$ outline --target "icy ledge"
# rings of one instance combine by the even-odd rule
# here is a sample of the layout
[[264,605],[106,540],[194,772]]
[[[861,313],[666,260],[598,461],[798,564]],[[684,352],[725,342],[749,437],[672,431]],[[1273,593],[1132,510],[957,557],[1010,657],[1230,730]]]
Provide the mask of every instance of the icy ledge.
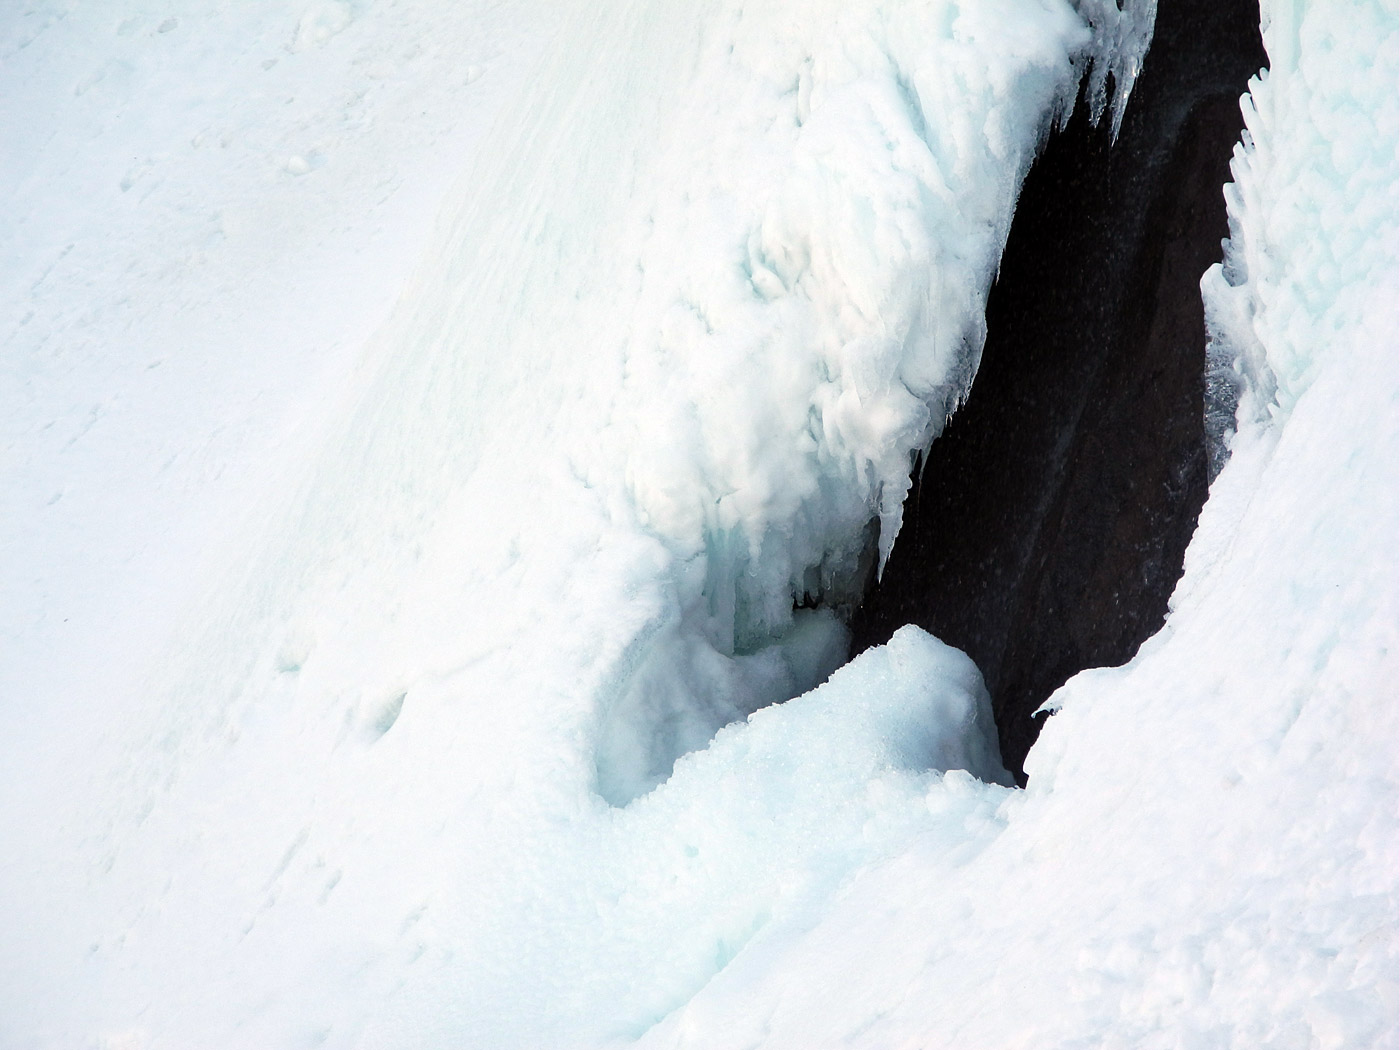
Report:
[[[668,782],[615,815],[604,837],[574,857],[580,880],[569,897],[585,909],[572,915],[556,901],[547,906],[561,911],[549,925],[578,939],[584,959],[605,961],[596,971],[576,971],[557,989],[561,996],[581,993],[627,1006],[613,1019],[614,1031],[637,1036],[687,1001],[765,927],[797,921],[833,894],[851,871],[893,856],[912,837],[940,841],[953,858],[969,858],[1002,826],[999,812],[1012,781],[1000,764],[990,706],[979,672],[966,656],[913,626],[838,670],[824,686],[722,729],[706,749],[682,756]],[[644,941],[619,946],[609,930],[643,932]],[[638,971],[666,977],[644,983],[638,996]]]

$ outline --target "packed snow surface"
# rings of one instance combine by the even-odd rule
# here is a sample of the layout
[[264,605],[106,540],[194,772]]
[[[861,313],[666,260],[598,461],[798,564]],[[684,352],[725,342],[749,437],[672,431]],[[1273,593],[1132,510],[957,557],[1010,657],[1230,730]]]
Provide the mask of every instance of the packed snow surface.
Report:
[[478,4],[323,2],[179,13],[128,0],[119,9],[44,5],[0,21],[5,353],[0,682],[8,725],[0,762],[0,1047],[1120,1046],[1383,1046],[1397,1038],[1397,486],[1397,18],[1394,3],[1265,4],[1270,70],[1247,97],[1224,264],[1205,278],[1215,372],[1241,406],[1228,464],[1214,485],[1166,626],[1127,667],[1081,674],[1057,695],[1024,792],[1006,786],[980,675],[967,658],[913,627],[848,664],[842,615],[893,544],[913,453],[935,437],[976,371],[984,304],[1023,174],[1084,73],[1129,84],[1151,36],[1151,6],[1044,1]]

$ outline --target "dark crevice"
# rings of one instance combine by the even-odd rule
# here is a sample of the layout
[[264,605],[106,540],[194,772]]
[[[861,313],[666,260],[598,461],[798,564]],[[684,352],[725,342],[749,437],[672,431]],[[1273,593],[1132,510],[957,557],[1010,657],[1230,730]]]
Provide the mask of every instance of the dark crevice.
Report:
[[1198,282],[1228,233],[1221,189],[1242,124],[1237,100],[1264,62],[1256,5],[1245,0],[1161,0],[1154,39],[1115,145],[1106,122],[1092,128],[1082,107],[1049,143],[1026,180],[987,312],[988,333],[980,369],[966,402],[916,471],[901,533],[882,578],[853,618],[855,652],[881,642],[910,621],[968,652],[982,669],[993,701],[1005,764],[1024,783],[1023,761],[1040,728],[1033,711],[1079,669],[1123,664],[1161,624],[1207,489],[1207,453],[1203,423],[1205,336]]

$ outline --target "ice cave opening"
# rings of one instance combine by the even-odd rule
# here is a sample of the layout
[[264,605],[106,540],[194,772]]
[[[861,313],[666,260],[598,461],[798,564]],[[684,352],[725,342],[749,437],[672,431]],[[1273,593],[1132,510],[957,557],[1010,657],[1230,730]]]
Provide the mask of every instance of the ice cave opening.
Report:
[[987,311],[987,339],[970,396],[915,469],[902,527],[883,574],[853,619],[853,654],[886,641],[899,626],[912,622],[970,655],[982,671],[993,704],[1004,765],[1024,785],[1023,762],[1045,718],[1037,709],[1067,678],[1088,667],[1122,665],[1162,624],[1205,496],[1219,434],[1209,435],[1204,402],[1206,338],[1199,281],[1228,233],[1222,187],[1243,124],[1238,103],[1250,77],[1266,64],[1256,7],[1245,0],[1174,0],[1159,7],[1154,40],[1128,104],[1116,143],[1108,120],[1093,124],[1082,101],[1065,127],[1052,135],[1023,186]]

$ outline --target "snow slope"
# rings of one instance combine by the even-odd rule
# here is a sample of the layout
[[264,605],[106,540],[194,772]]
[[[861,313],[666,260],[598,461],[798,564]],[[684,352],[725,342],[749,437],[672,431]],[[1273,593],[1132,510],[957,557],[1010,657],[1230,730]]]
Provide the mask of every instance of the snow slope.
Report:
[[539,56],[549,28],[511,4],[344,3],[205,4],[186,10],[135,0],[118,5],[10,4],[0,16],[0,182],[7,205],[0,219],[0,450],[0,697],[7,729],[0,743],[0,874],[10,906],[0,908],[0,1044],[16,1046],[17,1026],[69,1024],[81,968],[62,918],[89,895],[88,871],[75,861],[74,815],[94,809],[90,780],[99,740],[136,716],[151,669],[168,659],[172,630],[196,613],[211,582],[298,470],[299,449],[317,446],[335,405],[355,396],[347,379],[367,337],[386,319],[431,236],[440,202]]
[[[17,327],[16,394],[50,383],[53,405],[80,404],[87,384],[132,398],[134,410],[96,414],[113,444],[50,448],[44,402],[18,414],[30,488],[8,561],[44,620],[15,628],[13,681],[26,691],[6,761],[7,936],[5,1025],[58,1043],[123,1034],[163,1044],[280,1045],[320,1032],[328,1041],[527,1043],[641,1030],[697,989],[782,899],[832,882],[882,844],[852,832],[889,812],[938,755],[991,776],[981,689],[932,642],[911,641],[900,665],[951,668],[937,704],[951,728],[928,735],[894,713],[851,742],[851,773],[803,815],[782,810],[800,790],[768,793],[792,834],[751,838],[719,871],[699,861],[688,909],[653,903],[698,844],[657,845],[652,828],[694,826],[710,790],[618,813],[609,804],[642,794],[725,723],[817,684],[844,656],[844,629],[830,611],[794,611],[806,592],[836,605],[859,584],[870,521],[882,515],[891,539],[909,461],[967,383],[980,341],[981,306],[1022,173],[1094,40],[1066,5],[1013,4],[809,10],[704,3],[662,12],[627,3],[437,21],[427,10],[324,4],[273,23],[220,11],[206,21],[28,14],[15,29],[15,54],[64,86],[95,65],[129,93],[73,115],[57,89],[30,89],[99,160],[137,150],[169,162],[98,189],[71,228],[101,230],[60,260],[52,316]],[[469,55],[491,55],[510,34],[553,41],[499,98],[464,108],[461,173],[424,260],[407,283],[393,258],[355,273],[313,253],[412,251],[413,229],[396,246],[354,233],[378,205],[370,169],[412,133],[415,104],[444,122],[490,77],[454,56],[452,30]],[[15,172],[41,214],[87,202],[73,148],[60,143]],[[219,337],[185,358],[187,400],[139,350],[183,346],[213,330]],[[55,461],[83,468],[87,489],[39,511]],[[339,240],[297,210],[320,208],[315,179],[347,214]],[[256,208],[249,245],[222,230],[239,203]],[[352,342],[400,287],[399,309],[361,349]],[[73,607],[90,619],[84,635],[64,640],[50,621]],[[171,458],[204,441],[209,479]],[[63,319],[73,301],[104,307],[113,320]],[[44,515],[72,523],[73,538],[53,551]],[[301,259],[282,260],[267,229],[293,236]],[[65,571],[88,544],[100,572]],[[445,193],[439,167],[417,183],[420,194]],[[385,230],[422,221],[411,200]],[[405,54],[440,57],[390,77]],[[50,345],[68,352],[73,374],[44,358]],[[339,328],[326,315],[354,302]]]
[[1022,793],[999,785],[984,691],[967,659],[912,628],[824,680],[846,653],[837,616],[896,531],[911,452],[935,434],[975,369],[984,299],[1024,169],[1090,55],[1129,71],[1145,43],[1138,9],[1096,4],[1098,37],[1056,2],[752,4],[459,6],[328,3],[261,13],[10,16],[6,135],[24,149],[3,173],[24,202],[7,262],[7,412],[4,699],[12,730],[0,753],[0,1045],[152,1046],[1038,1045],[1375,1045],[1395,1037],[1396,223],[1393,6],[1267,11],[1273,75],[1254,91],[1253,150],[1238,161],[1232,247],[1211,299],[1222,368],[1239,358],[1244,413],[1166,627],[1127,668],[1083,674],[1063,689]]
[[3,544],[5,676],[50,700],[85,688],[60,664],[70,652],[89,652],[107,682],[124,649],[143,654],[166,626],[122,624],[111,597],[141,590],[142,619],[152,617],[179,590],[169,582],[266,483],[267,464],[285,442],[312,440],[314,405],[339,393],[337,379],[394,303],[406,272],[425,247],[440,199],[540,45],[521,16],[500,5],[466,5],[451,19],[420,3],[400,3],[393,12],[333,1],[248,8],[212,4],[182,15],[134,0],[98,10],[60,2],[11,7],[0,21],[4,214],[0,269],[5,315]]
[[1271,66],[1243,100],[1248,129],[1227,192],[1232,232],[1224,263],[1204,278],[1219,362],[1234,361],[1242,409],[1229,463],[1213,486],[1165,627],[1125,668],[1083,672],[1051,698],[1056,711],[1029,757],[1029,789],[1000,803],[994,819],[1004,825],[972,859],[952,857],[934,834],[856,877],[811,930],[773,931],[642,1042],[647,1046],[1390,1047],[1397,1041],[1397,684],[1400,398],[1397,128],[1397,12],[1394,4],[1264,4],[1263,19]]

